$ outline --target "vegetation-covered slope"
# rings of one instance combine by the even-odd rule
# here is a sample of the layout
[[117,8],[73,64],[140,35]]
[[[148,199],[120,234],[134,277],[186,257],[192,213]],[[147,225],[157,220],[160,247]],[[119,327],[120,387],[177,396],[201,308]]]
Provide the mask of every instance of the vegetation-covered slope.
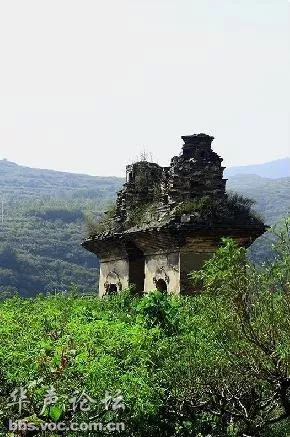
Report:
[[83,249],[80,245],[85,235],[85,217],[92,215],[96,217],[104,208],[109,200],[115,197],[115,193],[121,184],[122,179],[111,177],[105,178],[26,168],[6,161],[0,161],[0,203],[3,199],[3,223],[0,215],[0,289],[2,295],[16,291],[26,296],[42,291],[49,292],[56,290],[66,290],[72,282],[81,290],[97,291],[98,269],[98,262],[96,258]]
[[[267,225],[272,225],[281,222],[290,210],[290,177],[277,179],[262,178],[262,177],[255,175],[238,175],[229,179],[227,184],[228,190],[236,191],[256,201],[255,209],[262,214]],[[256,240],[249,250],[252,259],[259,262],[269,259],[272,255],[272,250],[271,248],[273,239],[268,232]]]
[[28,198],[40,199],[52,197],[52,198],[85,199],[91,199],[96,200],[111,198],[114,196],[116,191],[120,186],[123,180],[116,177],[104,177],[92,176],[62,172],[50,170],[37,169],[26,167],[4,160],[0,160],[0,194],[8,198],[15,197],[23,199]]
[[266,224],[271,224],[283,217],[289,212],[290,206],[290,177],[275,179],[265,178],[255,175],[238,175],[232,177],[228,180],[227,187],[228,190],[239,192],[256,201],[256,210],[263,214]]
[[[127,437],[188,437],[192,436],[239,437],[287,437],[290,431],[290,391],[289,261],[290,245],[285,233],[279,247],[279,255],[271,266],[262,270],[255,268],[248,263],[245,250],[236,248],[231,240],[225,240],[215,257],[208,262],[194,280],[203,281],[205,291],[194,298],[167,296],[157,292],[142,298],[133,297],[127,292],[103,299],[70,295],[59,295],[29,299],[13,298],[0,303],[0,348],[1,392],[0,399],[1,435],[7,435],[8,418],[15,424],[27,423],[37,428],[51,422],[79,425],[97,423],[105,428],[90,432],[88,427],[84,435],[93,436],[108,435],[104,432],[109,423],[123,424],[119,432],[109,434]],[[65,436],[83,435],[67,430]],[[21,406],[17,401],[22,393]],[[35,436],[45,435],[38,431]]]

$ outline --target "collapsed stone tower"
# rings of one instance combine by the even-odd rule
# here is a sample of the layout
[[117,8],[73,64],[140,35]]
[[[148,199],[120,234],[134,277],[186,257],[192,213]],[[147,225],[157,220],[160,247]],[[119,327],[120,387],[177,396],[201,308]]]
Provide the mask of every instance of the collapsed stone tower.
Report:
[[226,180],[223,176],[222,158],[212,151],[211,144],[214,138],[204,134],[182,136],[184,143],[181,155],[173,157],[169,167],[162,167],[155,163],[143,160],[126,167],[126,182],[117,196],[116,208],[105,216],[101,224],[91,236],[82,243],[84,247],[98,256],[100,261],[99,295],[113,293],[132,286],[137,293],[147,292],[153,289],[175,293],[191,293],[195,291],[188,279],[188,274],[193,270],[201,268],[203,262],[213,254],[223,236],[231,237],[243,246],[248,246],[265,231],[265,226],[252,212],[247,201],[239,196],[229,196],[226,192]]
[[214,138],[204,134],[185,136],[180,137],[184,140],[183,152],[180,156],[172,158],[169,170],[169,189],[168,193],[171,201],[179,202],[199,198],[205,196],[223,197],[225,194],[226,179],[223,179],[223,171],[225,167],[220,166],[223,159],[211,150],[211,144]]

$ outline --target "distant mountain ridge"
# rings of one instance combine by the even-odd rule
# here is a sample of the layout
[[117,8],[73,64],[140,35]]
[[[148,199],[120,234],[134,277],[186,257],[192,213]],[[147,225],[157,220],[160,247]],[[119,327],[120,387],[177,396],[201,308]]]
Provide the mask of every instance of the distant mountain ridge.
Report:
[[[70,186],[71,180],[78,180],[92,187],[97,181],[100,185],[114,182],[117,185],[123,182],[123,178],[114,176],[94,176],[78,173],[73,173],[47,169],[41,169],[23,166],[5,159],[0,160],[0,190],[3,182],[3,177],[12,173],[20,177],[25,175],[25,179],[26,183],[29,178],[35,178],[41,174],[45,176],[45,179],[52,179],[60,185],[64,184]],[[241,166],[237,166],[227,167],[224,172],[225,177],[229,178],[233,176],[245,174],[250,174],[272,179],[287,177],[290,177],[290,157],[271,161],[260,164],[256,164]]]
[[250,174],[272,179],[287,177],[290,177],[290,158],[286,158],[282,159],[276,160],[261,164],[242,166],[237,166],[226,168],[224,173],[226,177],[231,177],[236,175],[245,174]]
[[65,198],[73,196],[74,198],[99,199],[106,199],[114,197],[116,190],[118,190],[123,182],[123,178],[111,176],[105,177],[82,174],[78,174],[53,170],[33,168],[20,165],[4,159],[0,161],[0,194],[9,197],[21,194],[21,198],[41,198],[44,196],[49,196],[59,198]]
[[290,210],[290,177],[274,178],[265,178],[257,175],[249,174],[241,174],[230,177],[227,183],[227,190],[229,191],[241,193],[243,195],[252,199],[256,202],[254,206],[256,210],[262,214],[267,225],[270,225],[289,214]]

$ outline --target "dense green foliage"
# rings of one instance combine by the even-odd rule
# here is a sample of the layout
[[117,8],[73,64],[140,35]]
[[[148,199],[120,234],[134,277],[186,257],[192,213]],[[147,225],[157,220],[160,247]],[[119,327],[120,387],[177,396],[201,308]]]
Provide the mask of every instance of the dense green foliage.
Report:
[[[247,259],[245,250],[237,248],[231,240],[225,239],[215,256],[206,263],[202,271],[192,275],[193,280],[203,281],[204,292],[192,298],[167,296],[155,291],[140,299],[127,292],[103,299],[87,296],[79,297],[74,294],[39,297],[29,299],[13,298],[0,303],[0,318],[1,415],[3,422],[2,431],[4,435],[8,420],[24,419],[32,424],[50,421],[85,422],[120,422],[125,423],[125,431],[115,434],[134,437],[238,436],[285,437],[290,435],[290,287],[290,246],[289,229],[278,235],[275,261],[261,269],[251,265]],[[70,401],[75,391],[87,393],[93,400],[90,411],[73,410]],[[18,387],[25,389],[28,401],[19,413],[18,404],[11,405],[11,393]],[[54,403],[42,409],[44,396],[52,386],[59,396]],[[113,409],[113,398],[119,389],[124,399],[125,409]],[[106,391],[112,394],[106,410],[102,402]],[[97,432],[90,435],[105,435]]]
[[251,199],[236,193],[229,193],[225,199],[216,199],[209,196],[204,196],[198,199],[181,203],[177,208],[177,214],[180,216],[184,214],[190,214],[194,213],[196,216],[196,222],[204,222],[208,225],[221,224],[225,225],[227,223],[229,226],[232,222],[234,225],[257,222],[258,223],[263,220],[252,207],[256,203]]
[[3,224],[0,219],[0,292],[2,297],[18,292],[25,296],[30,296],[42,291],[49,292],[68,289],[72,283],[76,284],[80,291],[90,289],[95,292],[97,288],[98,272],[98,259],[82,248],[81,243],[86,235],[86,223],[99,216],[107,206],[107,202],[113,198],[122,181],[120,178],[103,178],[27,168],[5,161],[0,161],[0,200],[4,201]]
[[84,234],[84,215],[88,205],[84,202],[78,204],[64,201],[52,201],[48,200],[44,202],[38,201],[27,201],[19,204],[18,201],[6,203],[6,211],[9,215],[1,228],[0,257],[1,291],[21,290],[23,295],[31,295],[38,291],[50,291],[66,289],[72,283],[76,283],[81,289],[85,283],[92,287],[97,282],[97,264],[95,258],[81,248],[80,244]]

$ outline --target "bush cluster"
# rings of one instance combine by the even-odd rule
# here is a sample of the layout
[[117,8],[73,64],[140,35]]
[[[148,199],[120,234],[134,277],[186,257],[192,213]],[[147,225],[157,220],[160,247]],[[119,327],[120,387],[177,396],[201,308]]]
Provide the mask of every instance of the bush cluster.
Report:
[[[6,436],[8,419],[37,423],[46,421],[85,422],[124,422],[125,430],[114,435],[141,437],[237,436],[286,437],[290,432],[290,252],[289,227],[279,235],[276,256],[272,263],[259,269],[250,264],[243,249],[239,248],[230,240],[226,239],[211,260],[207,261],[203,270],[192,275],[192,281],[203,281],[203,292],[196,297],[168,296],[154,291],[147,296],[136,297],[129,291],[105,298],[81,297],[74,293],[29,299],[13,298],[0,302],[0,357],[1,379],[0,412],[2,423],[1,433]],[[79,407],[73,410],[69,401],[76,393],[89,395],[92,401],[90,411],[84,411]],[[21,412],[11,396],[20,387],[25,390],[29,403],[24,404]],[[43,400],[48,391],[53,389],[58,393],[55,403],[43,408]],[[121,394],[125,408],[112,409],[112,398]],[[110,401],[106,409],[101,401],[107,397]],[[85,435],[105,435],[94,431]]]

